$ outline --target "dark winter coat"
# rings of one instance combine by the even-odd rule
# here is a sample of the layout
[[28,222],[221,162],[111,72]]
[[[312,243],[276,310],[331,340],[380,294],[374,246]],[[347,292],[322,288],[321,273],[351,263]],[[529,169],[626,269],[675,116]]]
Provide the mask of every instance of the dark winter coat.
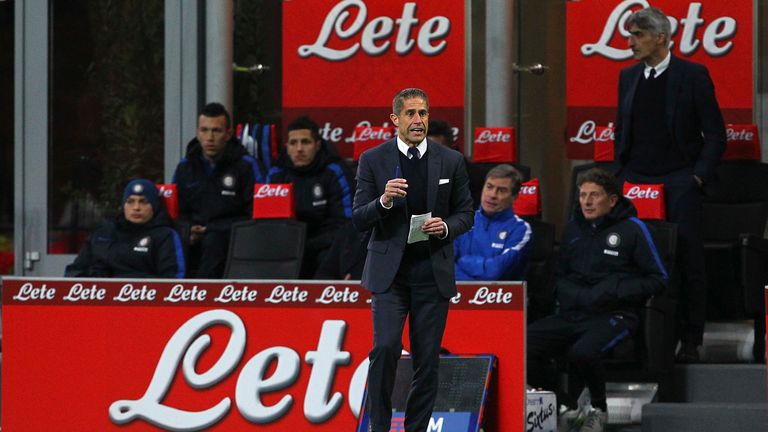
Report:
[[593,224],[584,218],[580,208],[576,208],[573,219],[565,226],[560,248],[560,259],[556,283],[556,295],[560,308],[560,312],[579,311],[595,313],[617,311],[635,312],[637,307],[642,305],[648,297],[660,292],[666,287],[668,276],[647,226],[637,217],[635,208],[628,199],[621,197],[610,213],[601,218]]
[[172,182],[176,184],[179,201],[179,217],[181,222],[206,226],[208,231],[228,231],[232,222],[251,219],[254,184],[263,181],[258,163],[235,138],[230,139],[226,146],[216,159],[213,168],[204,156],[199,141],[195,138],[188,144],[186,157],[181,160],[176,169]]
[[91,235],[81,249],[75,261],[66,268],[64,276],[71,277],[162,278],[183,278],[185,274],[185,264],[180,237],[173,228],[165,210],[159,209],[153,218],[145,224],[135,224],[130,222],[121,214],[113,220],[108,221]]

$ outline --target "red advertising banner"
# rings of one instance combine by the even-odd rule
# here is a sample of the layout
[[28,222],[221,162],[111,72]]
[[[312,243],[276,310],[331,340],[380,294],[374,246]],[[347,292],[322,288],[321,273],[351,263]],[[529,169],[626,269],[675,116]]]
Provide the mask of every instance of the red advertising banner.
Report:
[[178,217],[179,207],[177,191],[177,184],[155,184],[164,206],[170,217],[175,221]]
[[568,159],[588,159],[592,158],[596,125],[611,125],[615,121],[619,71],[635,63],[627,43],[628,34],[623,25],[629,13],[647,6],[659,7],[670,18],[672,34],[672,54],[704,65],[708,68],[716,90],[717,97],[727,123],[748,123],[752,121],[753,98],[753,0],[738,0],[718,2],[699,2],[687,0],[623,0],[585,0],[578,2],[567,2],[567,65],[566,92],[567,116],[566,151]]
[[464,58],[465,47],[464,34],[465,1],[459,0],[425,1],[415,2],[384,0],[316,0],[309,4],[299,1],[283,1],[283,91],[283,119],[288,122],[301,115],[308,115],[319,124],[323,138],[333,142],[343,156],[352,157],[355,128],[362,126],[392,127],[389,117],[393,96],[402,88],[415,87],[423,89],[430,98],[430,118],[444,120],[463,130],[464,81],[465,77]]
[[286,184],[254,184],[252,219],[267,218],[295,218],[295,202],[293,194],[293,184],[290,183]]
[[380,144],[394,137],[396,133],[394,128],[376,127],[366,126],[356,127],[353,135],[354,143],[353,159],[357,161],[363,152]]
[[761,160],[761,152],[758,129],[756,125],[752,124],[743,124],[741,125],[731,124],[726,125],[727,141],[727,146],[722,158],[724,160]]
[[[7,430],[124,430],[128,431],[191,430],[241,431],[246,429],[320,431],[354,431],[364,392],[371,339],[370,294],[353,281],[244,281],[61,279],[3,278],[3,306],[2,429]],[[488,430],[521,431],[524,427],[524,373],[525,291],[521,282],[492,283],[459,283],[459,294],[453,298],[443,346],[455,354],[496,353],[499,363],[497,378],[496,415],[489,419]],[[403,345],[409,349],[407,334]]]
[[517,198],[513,203],[514,213],[519,216],[540,216],[542,212],[541,201],[541,195],[540,186],[538,178],[534,178],[526,182],[523,183],[520,190]]
[[473,162],[517,162],[516,140],[515,129],[511,127],[500,127],[490,128],[485,127],[481,128],[475,128],[474,136],[473,157]]
[[625,182],[623,186],[623,192],[624,196],[632,201],[636,208],[638,216],[641,219],[666,220],[665,202],[663,184],[636,184]]
[[594,141],[594,160],[597,162],[610,162],[614,161],[614,127],[609,127],[598,126],[595,128]]

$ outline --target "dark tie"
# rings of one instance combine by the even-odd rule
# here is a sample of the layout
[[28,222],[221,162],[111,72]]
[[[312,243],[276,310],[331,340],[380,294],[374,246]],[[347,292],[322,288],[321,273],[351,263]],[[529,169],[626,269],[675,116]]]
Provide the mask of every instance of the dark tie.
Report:
[[411,157],[410,156],[410,160],[414,161],[419,160],[420,155],[419,151],[417,147],[409,147],[408,152],[408,153]]
[[654,79],[656,76],[656,72],[655,68],[651,68],[649,72],[648,79]]

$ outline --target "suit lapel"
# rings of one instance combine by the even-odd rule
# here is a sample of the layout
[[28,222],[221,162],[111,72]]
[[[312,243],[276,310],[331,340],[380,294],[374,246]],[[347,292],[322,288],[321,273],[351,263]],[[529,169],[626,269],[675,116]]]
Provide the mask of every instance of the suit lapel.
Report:
[[437,148],[440,144],[430,141],[428,145],[428,151],[429,155],[428,160],[428,178],[427,201],[427,209],[431,211],[434,210],[435,203],[436,201],[442,161],[441,149]]
[[[385,159],[384,163],[385,167],[385,173],[384,184],[390,179],[395,178],[399,172],[399,177],[403,178],[403,172],[400,163],[399,151],[396,138],[389,142],[389,145],[385,153]],[[407,205],[406,199],[402,198],[396,198],[393,203],[393,208],[406,207]]]
[[674,137],[673,125],[675,109],[681,84],[682,74],[679,61],[675,56],[671,56],[669,66],[665,72],[669,74],[667,78],[666,101],[666,120],[668,129]]
[[642,63],[640,63],[633,72],[630,80],[628,90],[622,102],[623,104],[623,114],[625,118],[622,119],[624,125],[630,125],[630,117],[632,110],[633,102],[637,87],[640,80],[643,75],[643,68]]

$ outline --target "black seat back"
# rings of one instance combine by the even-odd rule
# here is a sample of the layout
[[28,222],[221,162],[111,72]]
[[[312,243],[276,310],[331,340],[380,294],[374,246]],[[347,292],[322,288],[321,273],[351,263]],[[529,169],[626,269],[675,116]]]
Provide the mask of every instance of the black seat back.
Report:
[[229,278],[274,279],[295,279],[299,277],[304,252],[306,233],[306,223],[288,219],[263,219],[234,223],[232,226],[228,257],[224,277]]

